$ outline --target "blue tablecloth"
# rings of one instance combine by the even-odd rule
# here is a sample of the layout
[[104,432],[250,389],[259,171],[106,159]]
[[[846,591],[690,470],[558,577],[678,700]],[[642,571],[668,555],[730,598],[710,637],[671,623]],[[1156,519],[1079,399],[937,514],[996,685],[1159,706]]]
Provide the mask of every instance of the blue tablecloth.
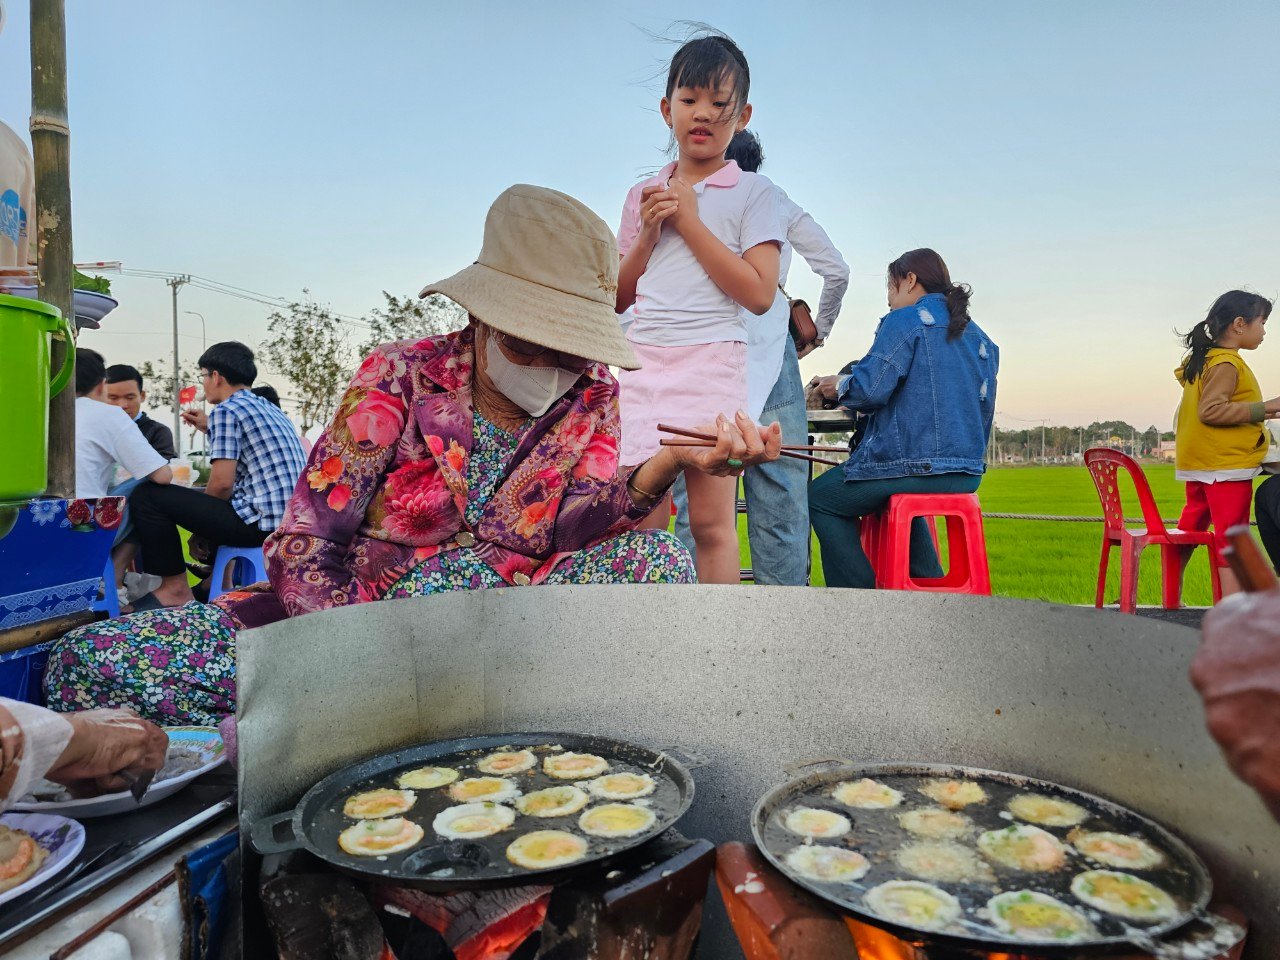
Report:
[[[0,630],[19,627],[86,610],[97,597],[125,503],[122,497],[112,497],[95,500],[35,499],[21,504],[0,505]],[[43,705],[42,677],[50,643],[0,653],[0,696]]]
[[[0,513],[17,510],[11,530],[0,536],[0,630],[21,626],[87,609],[91,601],[95,599],[125,503],[124,498],[110,497],[97,500],[33,500],[14,507],[0,507]],[[4,516],[0,515],[0,532],[8,525]]]

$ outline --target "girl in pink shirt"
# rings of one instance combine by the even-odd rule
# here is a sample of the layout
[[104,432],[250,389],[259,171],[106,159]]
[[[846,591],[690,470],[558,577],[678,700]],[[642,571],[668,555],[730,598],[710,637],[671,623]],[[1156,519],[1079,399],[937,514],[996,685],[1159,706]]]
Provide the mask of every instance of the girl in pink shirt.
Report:
[[[619,375],[622,430],[621,463],[639,464],[659,450],[658,422],[715,433],[730,416],[747,423],[746,329],[739,308],[763,315],[771,306],[777,291],[780,247],[785,235],[778,222],[775,188],[764,176],[742,171],[724,155],[734,133],[746,127],[751,115],[748,65],[740,49],[724,35],[709,35],[687,42],[673,57],[660,110],[678,149],[678,159],[628,192],[619,233],[620,264],[616,310],[631,317],[627,335],[643,367]],[[686,478],[699,582],[736,583],[740,577],[736,520],[736,474],[719,477],[700,473]],[[670,514],[669,500],[664,498],[645,525],[666,528]]]

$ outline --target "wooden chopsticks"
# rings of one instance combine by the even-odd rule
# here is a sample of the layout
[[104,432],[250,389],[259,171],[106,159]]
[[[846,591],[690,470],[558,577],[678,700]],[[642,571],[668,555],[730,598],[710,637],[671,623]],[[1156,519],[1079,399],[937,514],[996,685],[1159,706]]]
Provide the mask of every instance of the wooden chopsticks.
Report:
[[1280,584],[1268,561],[1261,551],[1252,535],[1248,525],[1238,525],[1228,529],[1225,534],[1229,544],[1224,548],[1223,553],[1243,590],[1247,592],[1261,592],[1273,589]]
[[[712,447],[716,445],[716,436],[659,423],[657,427],[659,431],[691,439],[685,440],[662,438],[659,443],[663,446],[695,446]],[[831,466],[840,466],[843,462],[816,457],[807,452],[824,452],[847,453],[847,448],[831,446],[799,445],[782,445],[781,455]]]

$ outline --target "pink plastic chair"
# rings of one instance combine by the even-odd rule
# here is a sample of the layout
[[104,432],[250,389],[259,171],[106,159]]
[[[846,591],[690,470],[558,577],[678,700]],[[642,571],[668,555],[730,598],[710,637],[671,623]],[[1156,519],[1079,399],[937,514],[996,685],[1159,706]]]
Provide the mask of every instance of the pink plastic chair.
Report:
[[[1209,548],[1213,600],[1215,605],[1222,596],[1219,572],[1213,552],[1213,533],[1206,531],[1184,531],[1166,528],[1147,479],[1140,465],[1125,453],[1109,448],[1090,448],[1083,456],[1101,500],[1105,522],[1095,604],[1100,609],[1103,605],[1110,549],[1118,546],[1121,550],[1121,576],[1120,611],[1126,613],[1136,613],[1140,553],[1149,545],[1158,545],[1161,551],[1162,593],[1163,608],[1171,610],[1181,607],[1182,573],[1186,561],[1197,546]],[[1127,529],[1117,474],[1122,467],[1131,476],[1141,507],[1145,529]]]

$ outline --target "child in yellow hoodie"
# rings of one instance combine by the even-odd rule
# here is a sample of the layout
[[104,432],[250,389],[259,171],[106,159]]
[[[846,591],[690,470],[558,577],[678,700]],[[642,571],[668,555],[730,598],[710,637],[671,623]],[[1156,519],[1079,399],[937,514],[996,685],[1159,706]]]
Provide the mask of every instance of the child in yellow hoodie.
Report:
[[1253,483],[1270,443],[1262,421],[1280,413],[1280,397],[1264,401],[1258,382],[1239,352],[1260,347],[1273,302],[1256,294],[1234,289],[1217,298],[1204,321],[1196,325],[1183,339],[1190,351],[1174,374],[1184,390],[1176,419],[1176,479],[1186,482],[1186,503],[1177,527],[1185,531],[1214,530],[1214,562],[1219,566],[1224,596],[1240,589],[1222,556],[1227,528],[1249,522]]

